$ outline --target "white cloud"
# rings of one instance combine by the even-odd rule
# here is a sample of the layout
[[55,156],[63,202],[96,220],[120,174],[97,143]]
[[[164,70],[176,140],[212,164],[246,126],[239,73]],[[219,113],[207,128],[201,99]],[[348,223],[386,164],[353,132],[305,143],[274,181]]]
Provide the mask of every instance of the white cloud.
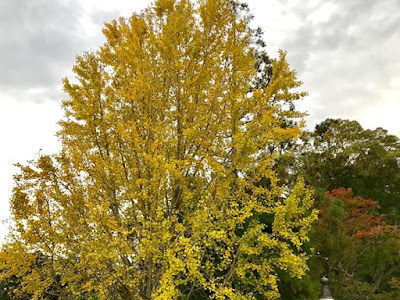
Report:
[[[0,156],[0,221],[9,217],[9,199],[11,195],[12,183],[12,175],[18,171],[13,165],[18,162],[23,163],[31,159],[37,158],[39,152],[49,154],[56,152],[61,148],[55,136],[57,129],[57,122],[62,116],[62,112],[58,103],[50,100],[37,102],[33,101],[24,102],[16,101],[11,97],[0,95],[0,124],[1,132],[0,137],[1,141]],[[0,240],[7,229],[6,225],[0,225]],[[33,91],[32,96],[36,93],[38,91]],[[25,95],[29,97],[30,92]]]
[[115,0],[111,1],[105,0],[85,0],[84,5],[86,11],[91,12],[96,10],[101,11],[113,11],[117,12],[119,16],[129,17],[133,12],[139,12],[146,7],[152,2],[148,0],[137,1]]
[[314,8],[313,12],[307,17],[307,21],[309,21],[313,23],[313,24],[324,23],[328,22],[333,13],[335,12],[338,7],[338,5],[334,3],[330,2],[325,2],[327,3],[323,3],[320,7]]
[[[390,86],[394,89],[400,89],[400,76],[395,76],[397,77],[393,77],[390,81]],[[398,97],[400,97],[398,93],[397,96]]]

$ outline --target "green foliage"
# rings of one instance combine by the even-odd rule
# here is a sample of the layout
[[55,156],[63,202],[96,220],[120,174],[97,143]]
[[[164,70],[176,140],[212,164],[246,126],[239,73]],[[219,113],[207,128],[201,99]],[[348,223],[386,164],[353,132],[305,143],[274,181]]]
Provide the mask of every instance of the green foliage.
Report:
[[[309,281],[316,283],[322,274],[326,274],[331,280],[332,289],[335,299],[397,299],[398,294],[397,281],[399,274],[399,255],[400,245],[397,225],[400,209],[400,167],[398,163],[400,155],[400,143],[398,137],[388,134],[386,130],[379,128],[375,130],[364,130],[358,122],[338,119],[328,119],[317,125],[314,132],[303,137],[302,142],[296,145],[296,155],[286,163],[286,179],[302,173],[307,183],[314,187],[316,198],[315,205],[320,211],[319,220],[313,227],[310,237],[310,246],[313,250],[309,265],[310,270],[307,275],[313,279]],[[294,286],[295,281],[289,280],[285,285],[281,283],[283,291],[289,290],[289,295],[299,295],[310,288],[305,276]]]
[[307,182],[313,186],[331,190],[341,187],[352,188],[355,194],[363,197],[372,199],[378,202],[380,206],[380,211],[388,215],[388,221],[393,223],[400,218],[400,168],[398,162],[400,155],[400,142],[398,137],[389,134],[386,130],[379,128],[372,130],[364,130],[358,122],[338,119],[328,119],[316,126],[315,131],[309,138],[304,149],[305,153],[302,157],[301,171],[304,175]]

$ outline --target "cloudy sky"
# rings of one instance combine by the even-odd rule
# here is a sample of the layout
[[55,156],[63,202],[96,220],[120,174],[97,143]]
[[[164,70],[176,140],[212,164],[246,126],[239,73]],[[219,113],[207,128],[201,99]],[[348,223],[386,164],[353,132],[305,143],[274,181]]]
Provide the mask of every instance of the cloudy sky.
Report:
[[[250,9],[255,16],[254,25],[263,27],[270,55],[275,57],[278,49],[288,50],[288,60],[297,71],[309,95],[299,107],[309,113],[308,122],[310,130],[317,123],[328,117],[355,119],[367,128],[383,127],[400,136],[400,54],[400,0],[249,0]],[[12,187],[12,176],[15,172],[14,163],[37,158],[39,153],[53,153],[60,148],[54,135],[57,130],[57,122],[62,116],[60,101],[65,97],[61,88],[61,78],[72,75],[70,71],[76,56],[84,51],[96,50],[103,42],[101,31],[104,22],[122,16],[129,17],[131,13],[140,10],[150,4],[149,0],[136,1],[132,0],[0,0],[0,133],[1,137],[0,160],[0,220],[9,217],[8,202]],[[0,230],[0,237],[7,231],[4,224]]]

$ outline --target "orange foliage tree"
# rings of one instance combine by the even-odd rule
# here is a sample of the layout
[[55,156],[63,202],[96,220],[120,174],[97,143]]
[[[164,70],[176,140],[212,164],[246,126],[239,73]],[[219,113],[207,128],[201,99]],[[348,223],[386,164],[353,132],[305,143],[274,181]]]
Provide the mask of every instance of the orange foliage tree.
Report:
[[320,253],[323,259],[325,271],[331,277],[335,299],[396,299],[398,293],[397,284],[400,273],[400,233],[396,226],[386,224],[385,215],[378,213],[378,203],[370,199],[366,199],[353,194],[352,189],[338,188],[326,193],[320,204],[320,217],[313,231],[312,239],[315,243],[315,251]]

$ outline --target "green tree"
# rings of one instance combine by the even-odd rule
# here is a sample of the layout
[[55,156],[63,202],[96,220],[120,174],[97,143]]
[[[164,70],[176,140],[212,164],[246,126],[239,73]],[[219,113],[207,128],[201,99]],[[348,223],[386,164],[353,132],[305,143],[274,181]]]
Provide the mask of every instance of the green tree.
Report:
[[[400,169],[398,163],[400,155],[400,145],[398,137],[388,134],[386,130],[379,128],[375,130],[364,130],[358,122],[338,119],[328,119],[318,125],[313,133],[303,135],[301,143],[294,144],[295,156],[286,156],[286,163],[279,164],[287,181],[291,181],[300,173],[311,186],[316,190],[315,206],[320,212],[320,221],[314,224],[310,242],[306,246],[313,249],[309,263],[310,270],[302,280],[287,279],[280,282],[281,293],[285,299],[317,299],[320,288],[317,284],[321,275],[329,270],[333,285],[335,299],[362,299],[366,297],[370,299],[396,299],[397,292],[391,286],[398,274],[396,252],[399,247],[398,234],[391,226],[387,226],[387,231],[369,238],[348,230],[374,224],[380,215],[385,214],[383,221],[396,226],[400,205]],[[346,197],[328,197],[325,193],[343,187],[351,190]],[[349,206],[346,199],[365,199],[358,202],[359,208]],[[363,212],[362,217],[349,218],[350,213],[357,210]],[[374,203],[373,207],[367,208],[366,203]]]
[[311,135],[303,151],[301,171],[309,184],[315,187],[331,190],[341,187],[352,188],[355,194],[367,198],[373,199],[379,203],[381,211],[387,214],[390,222],[394,222],[400,217],[400,168],[398,162],[400,155],[400,142],[398,137],[389,134],[386,130],[379,128],[372,130],[364,130],[358,122],[338,119],[328,119],[316,126],[315,131]]

